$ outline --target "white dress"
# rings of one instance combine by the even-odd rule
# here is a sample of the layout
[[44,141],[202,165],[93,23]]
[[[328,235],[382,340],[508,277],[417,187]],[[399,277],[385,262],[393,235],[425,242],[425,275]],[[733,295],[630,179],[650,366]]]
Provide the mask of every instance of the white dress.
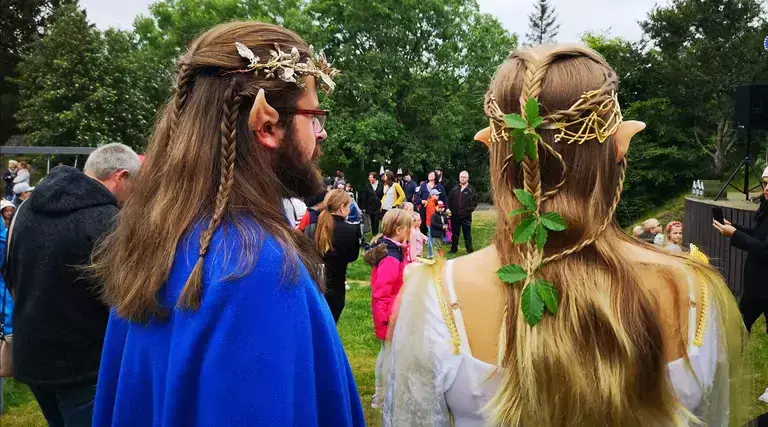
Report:
[[[388,345],[384,369],[386,382],[383,425],[392,427],[413,426],[479,427],[485,425],[481,411],[499,387],[501,376],[496,366],[474,358],[469,344],[453,282],[453,261],[447,261],[444,284],[449,301],[439,297],[438,286],[429,273],[430,266],[416,265],[407,267],[402,299],[392,341]],[[715,388],[716,375],[727,384],[727,370],[720,369],[725,355],[717,335],[717,312],[713,304],[708,305],[705,328],[701,337],[695,336],[698,323],[692,286],[690,296],[692,302],[689,312],[689,340],[688,353],[695,377],[682,358],[667,364],[670,380],[679,399],[686,409],[712,426],[728,425],[728,386]],[[453,315],[455,330],[445,320],[444,314]]]

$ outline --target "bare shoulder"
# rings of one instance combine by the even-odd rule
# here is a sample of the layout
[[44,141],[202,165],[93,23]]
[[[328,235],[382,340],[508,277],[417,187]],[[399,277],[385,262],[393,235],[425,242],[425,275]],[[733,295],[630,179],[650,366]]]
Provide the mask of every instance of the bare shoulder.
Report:
[[465,329],[473,356],[487,363],[494,364],[498,363],[499,345],[499,335],[502,326],[507,298],[505,285],[498,279],[496,272],[500,267],[500,262],[498,254],[494,245],[463,257],[457,258],[454,262],[453,276],[458,304],[461,309]]
[[501,291],[500,286],[501,282],[497,279],[496,272],[501,266],[495,246],[492,245],[468,255],[454,259],[454,282],[458,294],[465,288],[468,287],[476,291]]

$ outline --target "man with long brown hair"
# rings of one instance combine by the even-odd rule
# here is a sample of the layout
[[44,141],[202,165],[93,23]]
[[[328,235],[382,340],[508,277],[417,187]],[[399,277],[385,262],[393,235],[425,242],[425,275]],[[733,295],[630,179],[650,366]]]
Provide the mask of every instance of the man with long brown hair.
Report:
[[324,126],[328,111],[320,110],[316,87],[332,89],[335,70],[296,34],[278,26],[254,22],[237,22],[217,26],[198,37],[180,59],[175,93],[159,119],[149,145],[144,166],[135,183],[136,192],[124,208],[116,231],[104,240],[94,255],[93,273],[103,280],[103,298],[112,308],[98,384],[94,421],[95,425],[130,426],[142,425],[345,426],[365,425],[354,380],[330,312],[322,294],[321,261],[311,241],[292,230],[283,212],[282,197],[309,197],[320,192],[321,181],[316,164],[319,153],[318,143],[327,137]]

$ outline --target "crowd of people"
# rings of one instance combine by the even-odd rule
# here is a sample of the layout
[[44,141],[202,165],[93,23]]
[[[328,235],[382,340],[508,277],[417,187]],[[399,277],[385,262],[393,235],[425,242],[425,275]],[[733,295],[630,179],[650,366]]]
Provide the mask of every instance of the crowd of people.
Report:
[[643,224],[633,227],[633,234],[634,237],[647,243],[662,247],[673,252],[683,252],[685,249],[683,243],[683,223],[679,221],[672,221],[663,227],[657,218],[652,218],[643,222]]
[[[438,167],[419,184],[408,175],[370,173],[356,200],[342,173],[324,183],[317,165],[329,112],[320,108],[317,90],[332,91],[337,71],[296,34],[274,24],[235,22],[216,26],[193,41],[179,60],[174,94],[158,118],[143,163],[132,149],[116,143],[94,150],[82,171],[60,165],[33,190],[16,192],[24,168],[15,169],[14,199],[21,199],[6,236],[5,288],[12,295],[13,377],[30,387],[49,425],[56,427],[234,425],[365,426],[361,399],[336,326],[344,309],[346,268],[363,252],[371,267],[372,333],[382,345],[375,364],[376,392],[371,405],[380,408],[384,426],[467,426],[492,425],[559,426],[740,425],[744,416],[741,390],[746,332],[735,301],[720,275],[703,261],[652,249],[625,234],[613,218],[623,186],[630,140],[645,124],[621,120],[616,74],[601,56],[585,47],[558,44],[515,51],[497,69],[483,103],[490,125],[475,136],[490,152],[490,179],[497,220],[492,245],[474,252],[470,229],[478,198],[465,171],[454,186]],[[468,254],[451,260],[428,256],[447,241],[455,253],[462,233]],[[530,144],[521,159],[509,142],[515,135]],[[669,225],[669,243],[678,245],[683,225]],[[7,342],[11,326],[5,313],[3,341]],[[660,234],[658,220],[643,232]],[[367,222],[373,238],[363,238]]]

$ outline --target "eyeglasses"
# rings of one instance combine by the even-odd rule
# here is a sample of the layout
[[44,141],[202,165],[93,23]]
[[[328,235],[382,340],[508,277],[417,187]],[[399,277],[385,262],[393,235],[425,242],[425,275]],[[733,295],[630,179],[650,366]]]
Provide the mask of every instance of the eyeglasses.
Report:
[[312,116],[313,122],[313,126],[314,132],[318,134],[322,132],[326,123],[327,117],[330,112],[329,110],[301,109],[297,108],[280,109],[279,111],[291,114]]

